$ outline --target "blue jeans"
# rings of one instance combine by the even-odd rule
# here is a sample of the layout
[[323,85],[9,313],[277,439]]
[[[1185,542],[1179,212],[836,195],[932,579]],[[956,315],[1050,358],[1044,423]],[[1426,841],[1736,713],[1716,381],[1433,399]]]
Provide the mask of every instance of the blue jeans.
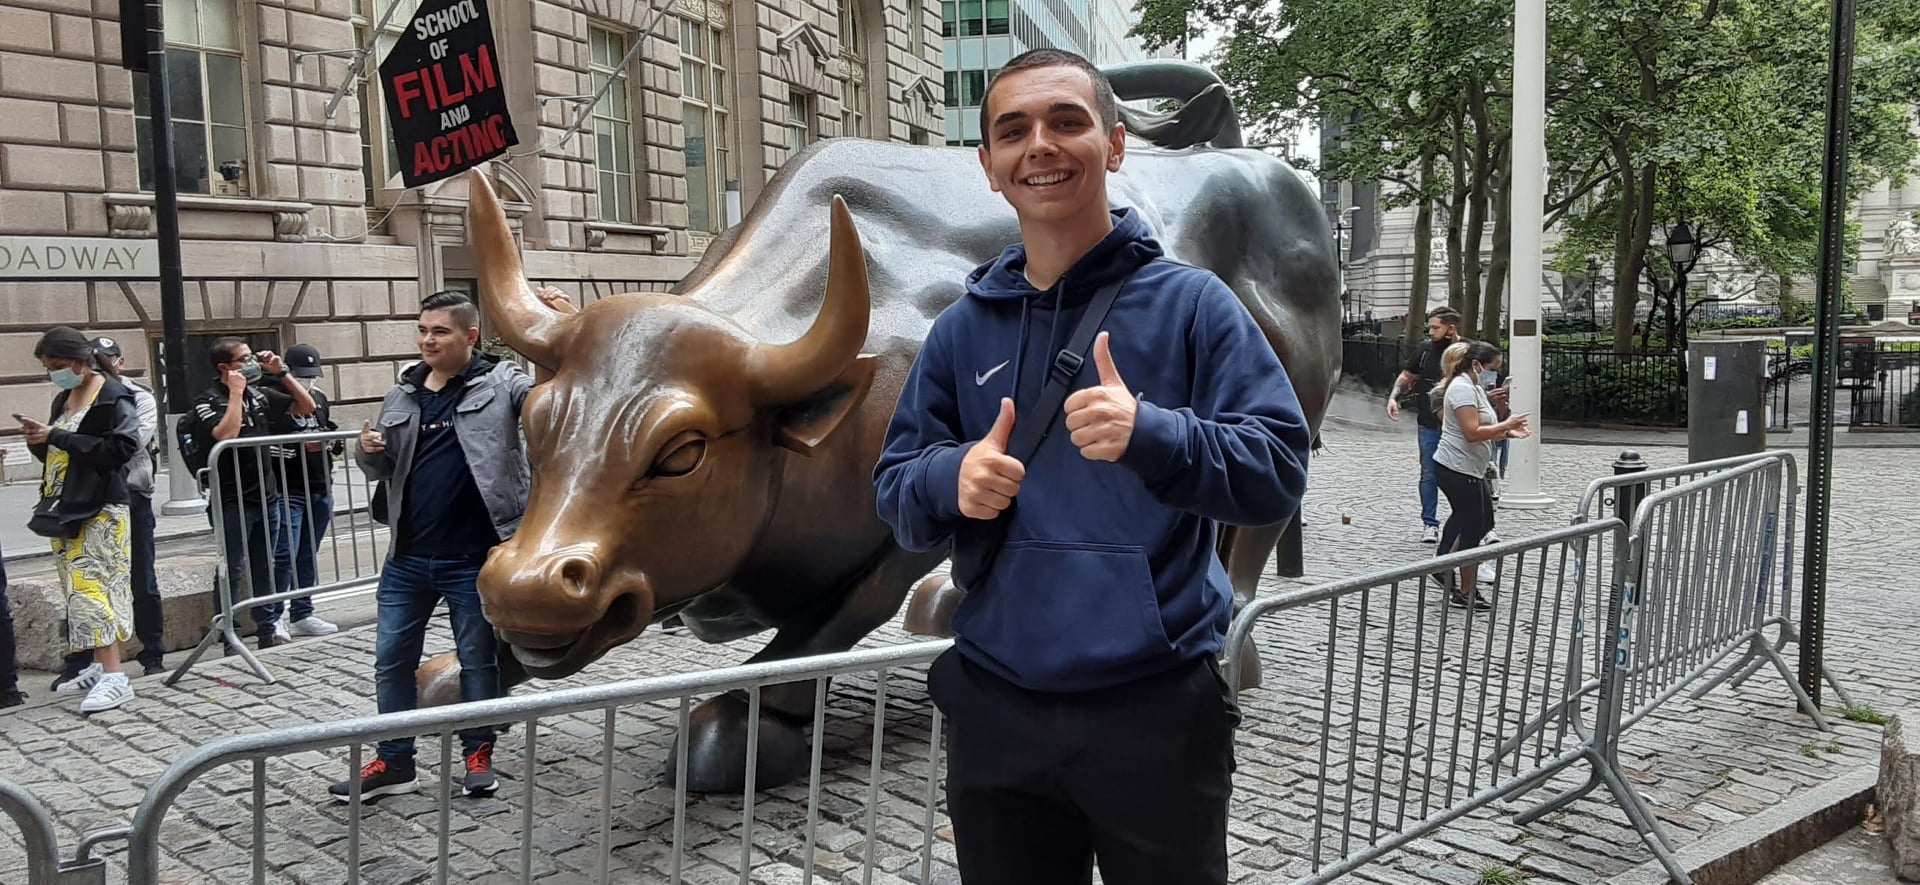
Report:
[[[315,555],[319,541],[327,532],[331,520],[332,502],[330,493],[323,492],[306,495],[293,494],[281,499],[282,507],[276,507],[271,513],[274,537],[274,584],[276,594],[297,588],[311,588],[318,584]],[[299,621],[312,615],[315,606],[309,597],[290,601],[290,621]],[[280,607],[276,605],[274,609],[277,618]]]
[[[428,622],[441,598],[446,600],[461,670],[461,702],[472,702],[501,697],[495,633],[484,616],[476,582],[485,558],[443,558],[397,555],[386,561],[377,591],[376,692],[378,712],[385,713],[416,709],[418,701],[416,678]],[[380,742],[378,756],[390,762],[411,761],[414,753],[414,738],[401,738]],[[496,733],[490,726],[462,731],[463,755],[494,739]]]
[[[272,563],[273,519],[269,514],[278,508],[278,498],[270,498],[263,504],[257,501],[225,501],[221,503],[222,537],[228,582],[236,605],[253,596],[263,596],[272,593]],[[257,636],[269,637],[279,616],[277,605],[250,609]],[[214,520],[213,507],[208,507],[209,522]]]
[[1440,523],[1437,517],[1439,490],[1436,478],[1434,456],[1441,437],[1441,429],[1422,426],[1418,431],[1420,466],[1419,493],[1421,505],[1421,520],[1426,527],[1438,527]]
[[1497,458],[1498,476],[1503,480],[1506,476],[1509,458],[1509,439],[1500,439],[1494,443]]

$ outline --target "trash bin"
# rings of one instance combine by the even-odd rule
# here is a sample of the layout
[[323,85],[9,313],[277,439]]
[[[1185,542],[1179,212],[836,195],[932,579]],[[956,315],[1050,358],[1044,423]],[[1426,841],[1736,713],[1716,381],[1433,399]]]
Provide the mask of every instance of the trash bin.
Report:
[[1692,463],[1760,452],[1766,448],[1767,418],[1764,395],[1767,367],[1765,342],[1758,340],[1692,341],[1688,348],[1688,456]]

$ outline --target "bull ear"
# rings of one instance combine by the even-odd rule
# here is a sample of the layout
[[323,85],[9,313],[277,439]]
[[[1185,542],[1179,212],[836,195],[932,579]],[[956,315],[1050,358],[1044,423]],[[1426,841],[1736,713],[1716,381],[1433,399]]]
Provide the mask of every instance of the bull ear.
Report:
[[803,455],[810,455],[863,403],[874,381],[879,359],[868,353],[856,357],[842,374],[812,396],[779,409],[775,414],[774,441],[782,447]]

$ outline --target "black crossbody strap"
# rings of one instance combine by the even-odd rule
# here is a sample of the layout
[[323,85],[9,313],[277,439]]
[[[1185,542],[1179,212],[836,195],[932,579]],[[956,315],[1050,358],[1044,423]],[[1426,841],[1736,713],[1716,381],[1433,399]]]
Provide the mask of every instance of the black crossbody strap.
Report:
[[1031,408],[1017,409],[1014,427],[1006,453],[1025,464],[1031,461],[1053,425],[1071,391],[1073,382],[1090,356],[1090,347],[1129,276],[1098,289],[1065,347],[1056,354],[1049,368],[1046,380],[1038,399]]

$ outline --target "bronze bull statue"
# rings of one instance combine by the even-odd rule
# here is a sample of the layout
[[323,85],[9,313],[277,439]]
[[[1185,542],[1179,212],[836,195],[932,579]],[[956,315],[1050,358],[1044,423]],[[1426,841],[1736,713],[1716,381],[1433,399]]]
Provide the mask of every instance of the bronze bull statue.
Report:
[[[472,173],[470,219],[481,304],[493,329],[518,351],[553,373],[527,400],[522,418],[534,479],[519,533],[494,550],[478,582],[488,616],[518,662],[503,661],[503,677],[563,678],[672,615],[707,642],[730,641],[772,628],[776,633],[753,661],[845,651],[898,613],[911,587],[942,562],[942,555],[903,551],[877,516],[871,475],[900,387],[936,315],[961,296],[966,274],[1020,238],[1013,211],[985,185],[974,150],[834,138],[789,161],[741,224],[715,241],[702,262],[671,294],[622,294],[558,315],[533,296],[501,208],[484,176]],[[1113,204],[1137,208],[1170,256],[1211,270],[1232,286],[1284,361],[1311,425],[1318,429],[1338,373],[1340,307],[1335,259],[1326,217],[1310,188],[1284,162],[1254,150],[1166,150],[1134,144],[1110,184]],[[690,789],[737,790],[742,782],[748,728],[746,699],[725,694],[699,705],[688,736]],[[804,726],[813,718],[814,686],[799,682],[763,691],[759,783],[769,787],[803,776],[809,764]],[[1281,525],[1223,531],[1223,552],[1239,603],[1251,598]],[[438,660],[421,679],[445,685],[455,664]],[[1131,118],[1176,139],[1179,120],[1145,120]],[[950,590],[929,586],[931,609]]]

